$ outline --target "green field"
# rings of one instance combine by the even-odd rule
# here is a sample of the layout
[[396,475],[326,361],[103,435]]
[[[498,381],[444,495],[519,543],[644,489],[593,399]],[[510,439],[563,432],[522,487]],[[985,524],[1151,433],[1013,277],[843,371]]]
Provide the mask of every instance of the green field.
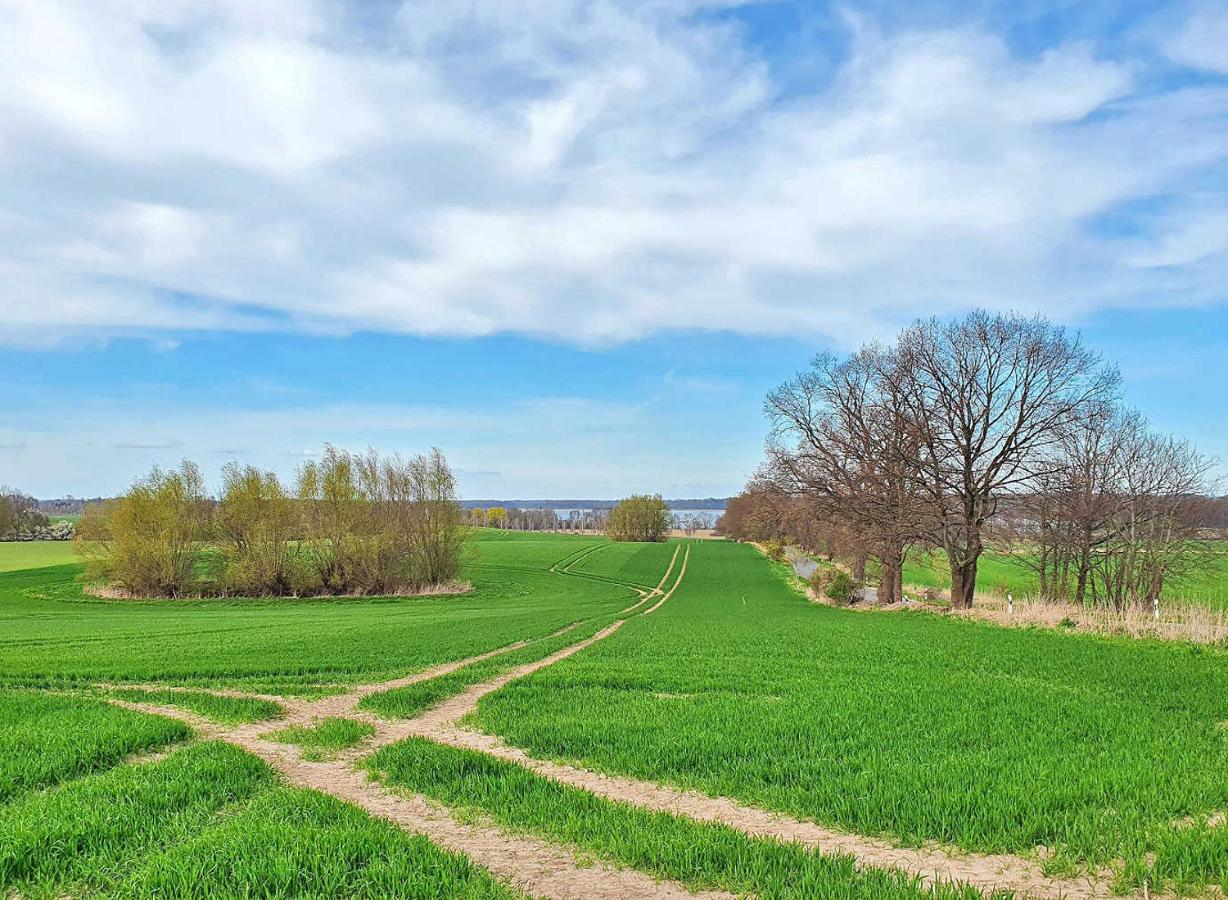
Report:
[[[1216,547],[1209,565],[1197,572],[1171,580],[1165,587],[1163,596],[1168,601],[1196,603],[1228,610],[1228,544]],[[1003,588],[1018,596],[1035,595],[1038,590],[1037,574],[1012,555],[987,551],[981,556],[978,566],[978,591],[984,593],[998,592]],[[943,550],[929,552],[913,551],[906,559],[903,575],[905,584],[950,590],[950,573]]]
[[73,541],[41,541],[39,542],[0,542],[0,573],[77,563]]
[[[107,698],[184,709],[225,729],[249,729],[313,765],[358,766],[392,789],[451,807],[466,825],[561,845],[567,859],[596,860],[700,889],[768,897],[915,897],[932,892],[910,875],[689,818],[604,799],[502,760],[413,737],[363,751],[380,726],[418,716],[453,696],[625,622],[609,637],[482,697],[471,723],[540,758],[703,792],[902,847],[940,844],[1038,862],[1051,878],[1105,868],[1120,891],[1228,888],[1228,825],[1215,815],[1228,807],[1228,649],[1020,628],[914,613],[862,613],[808,603],[792,586],[787,571],[746,546],[716,541],[621,546],[599,538],[479,530],[464,570],[474,590],[463,595],[397,599],[114,601],[84,595],[60,545],[0,544],[0,884],[0,890],[27,895],[516,897],[519,892],[473,861],[318,791],[291,786],[263,760],[226,743],[201,739],[170,718],[115,707]],[[350,710],[293,719],[296,705],[515,644],[506,651],[418,681],[367,693]],[[689,547],[685,576],[658,611],[654,590],[672,564],[668,590]],[[937,888],[940,896],[976,896],[971,886]],[[273,698],[211,694],[217,688],[279,695]]]
[[[1189,814],[1228,806],[1228,656],[1223,651],[1035,631],[1017,631],[914,613],[876,616],[805,604],[751,547],[697,542],[687,581],[656,620],[633,620],[611,639],[485,699],[478,724],[539,755],[732,797],[815,821],[917,844],[934,839],[976,851],[1024,853],[1040,845],[1056,849],[1053,871],[1135,857],[1155,846],[1166,823]],[[1228,880],[1228,855],[1215,862],[1215,877]]]

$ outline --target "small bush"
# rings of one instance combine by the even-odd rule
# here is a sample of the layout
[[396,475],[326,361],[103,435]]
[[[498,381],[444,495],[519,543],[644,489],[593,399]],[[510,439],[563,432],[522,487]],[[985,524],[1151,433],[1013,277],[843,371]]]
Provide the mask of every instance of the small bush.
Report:
[[841,605],[846,605],[852,602],[857,589],[857,584],[849,574],[841,570],[835,570],[831,576],[830,580],[825,589],[826,596]]
[[1010,591],[1010,586],[1004,582],[996,582],[992,588],[992,594],[995,596],[1005,598]]
[[764,550],[769,559],[778,562],[783,562],[785,558],[785,549],[783,543],[777,540],[764,541]]
[[820,566],[812,575],[809,582],[811,587],[821,596],[825,596],[827,589],[831,582],[835,570],[830,567]]

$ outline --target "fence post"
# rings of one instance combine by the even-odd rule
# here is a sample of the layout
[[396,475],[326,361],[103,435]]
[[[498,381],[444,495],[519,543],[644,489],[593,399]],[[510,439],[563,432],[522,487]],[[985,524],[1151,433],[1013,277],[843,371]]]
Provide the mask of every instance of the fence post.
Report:
[[1007,609],[1008,615],[1013,614],[1013,598],[1012,594],[1008,591],[1007,598]]
[[1153,598],[1153,618],[1154,622],[1158,623],[1160,619],[1159,606],[1159,601],[1158,597]]

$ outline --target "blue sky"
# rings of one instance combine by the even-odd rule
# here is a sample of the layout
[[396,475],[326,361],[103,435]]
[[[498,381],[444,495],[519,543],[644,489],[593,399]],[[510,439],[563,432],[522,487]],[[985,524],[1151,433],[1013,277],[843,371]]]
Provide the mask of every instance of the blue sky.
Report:
[[952,315],[976,306],[1042,313],[1077,329],[1125,373],[1128,398],[1160,426],[1228,459],[1228,14],[1216,3],[878,3],[514,0],[469,3],[135,0],[38,4],[0,0],[0,466],[0,479],[41,495],[114,493],[150,466],[194,457],[211,476],[231,457],[288,472],[325,442],[409,453],[437,443],[457,467],[465,496],[614,496],[638,489],[696,497],[734,493],[757,464],[763,436],[762,395],[821,349],[846,350],[924,315]]

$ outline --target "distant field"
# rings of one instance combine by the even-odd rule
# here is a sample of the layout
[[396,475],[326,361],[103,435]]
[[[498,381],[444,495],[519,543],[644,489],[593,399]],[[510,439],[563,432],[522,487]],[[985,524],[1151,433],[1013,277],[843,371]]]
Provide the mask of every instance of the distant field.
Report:
[[7,572],[68,564],[78,562],[72,541],[39,541],[37,542],[0,542],[0,572]]
[[[1209,569],[1187,577],[1172,579],[1165,587],[1163,597],[1169,600],[1203,603],[1210,606],[1228,609],[1228,541],[1223,543]],[[1000,585],[1018,595],[1035,594],[1039,588],[1035,574],[1010,555],[987,552],[982,555],[978,567],[978,590],[987,594]],[[904,568],[904,580],[906,584],[949,590],[950,574],[945,555],[940,549],[929,553],[914,552],[909,555]]]

